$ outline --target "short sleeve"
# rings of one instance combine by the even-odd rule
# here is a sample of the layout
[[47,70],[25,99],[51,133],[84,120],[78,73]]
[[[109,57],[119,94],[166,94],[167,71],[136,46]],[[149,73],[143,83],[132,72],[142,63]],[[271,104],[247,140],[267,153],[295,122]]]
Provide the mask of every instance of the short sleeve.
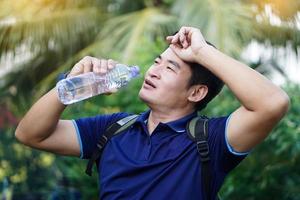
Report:
[[230,118],[230,116],[227,116],[223,117],[213,118],[209,119],[209,123],[208,128],[209,126],[208,141],[210,150],[210,154],[212,158],[212,162],[214,165],[215,169],[218,169],[226,173],[227,173],[234,168],[247,156],[248,152],[237,152],[228,144],[227,139],[227,125]]
[[97,142],[102,134],[104,134],[105,130],[113,123],[129,115],[130,114],[124,113],[113,113],[115,114],[103,115],[99,115],[91,117],[81,118],[74,120],[73,121],[77,134],[80,146],[80,157],[84,159],[89,159],[93,151],[96,147]]

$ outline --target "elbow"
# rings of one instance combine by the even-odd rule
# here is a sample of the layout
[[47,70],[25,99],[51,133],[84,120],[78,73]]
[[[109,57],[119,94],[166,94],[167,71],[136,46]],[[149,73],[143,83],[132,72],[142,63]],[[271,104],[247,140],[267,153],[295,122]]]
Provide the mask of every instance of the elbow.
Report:
[[25,145],[33,148],[37,148],[44,139],[41,139],[40,135],[39,137],[36,131],[23,124],[22,125],[22,120],[17,127],[15,131],[15,136],[16,140]]
[[289,109],[290,103],[290,99],[288,95],[283,91],[278,94],[277,94],[272,97],[270,103],[266,105],[267,113],[273,118],[281,119],[287,113]]
[[26,138],[24,133],[20,128],[19,126],[18,126],[15,131],[15,137],[17,140],[18,141],[21,143],[22,143],[26,145],[27,141],[26,143]]
[[283,116],[284,115],[287,113],[290,105],[290,99],[288,95],[284,92],[282,92],[282,93],[278,98],[277,96],[278,100],[277,105],[278,110],[277,112],[281,115]]
[[22,130],[22,128],[20,128],[20,125],[16,128],[15,133],[15,137],[17,140],[18,141],[23,144],[27,146],[33,147],[32,146],[30,143],[30,139],[27,136],[26,131]]

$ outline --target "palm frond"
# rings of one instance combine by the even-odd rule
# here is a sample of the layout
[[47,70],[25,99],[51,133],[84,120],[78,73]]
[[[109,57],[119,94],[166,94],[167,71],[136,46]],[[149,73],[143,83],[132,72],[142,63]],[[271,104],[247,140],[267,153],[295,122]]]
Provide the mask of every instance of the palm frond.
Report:
[[261,43],[267,43],[275,47],[287,47],[291,46],[297,56],[298,54],[298,50],[300,46],[300,30],[292,26],[287,25],[287,24],[280,26],[271,25],[268,21],[261,21],[263,22],[258,22],[254,24],[254,28],[258,30],[257,34],[253,35],[253,39],[254,39]]
[[253,13],[250,6],[247,4],[242,4],[235,1],[231,1],[232,3],[222,0],[204,0],[200,1],[194,0],[179,0],[175,2],[172,8],[172,13],[178,16],[179,21],[180,25],[185,25],[192,26],[200,28],[206,39],[214,44],[223,51],[232,55],[238,56],[242,50],[241,48],[244,44],[249,42],[251,36],[255,30],[252,29],[252,19]]
[[44,51],[51,49],[56,49],[68,46],[72,48],[69,44],[75,44],[75,41],[81,40],[90,40],[93,32],[97,32],[100,19],[99,11],[95,8],[87,8],[83,9],[72,9],[53,13],[52,15],[28,20],[19,20],[11,24],[0,24],[0,55],[6,54],[10,52],[16,52],[18,48],[23,45],[30,47],[28,50],[34,53]]
[[172,33],[177,29],[177,25],[174,17],[164,13],[161,9],[150,7],[142,10],[113,18],[107,21],[104,26],[99,35],[98,40],[102,41],[101,43],[103,47],[105,47],[108,52],[114,50],[122,52],[122,56],[121,60],[125,62],[129,60],[134,56],[134,52],[140,41],[143,36],[151,40],[158,36],[162,37]]

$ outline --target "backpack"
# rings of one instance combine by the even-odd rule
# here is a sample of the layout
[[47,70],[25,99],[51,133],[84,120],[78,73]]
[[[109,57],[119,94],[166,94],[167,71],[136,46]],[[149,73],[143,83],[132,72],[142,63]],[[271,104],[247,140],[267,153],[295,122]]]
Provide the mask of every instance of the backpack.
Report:
[[[189,121],[186,128],[189,138],[196,143],[197,147],[198,154],[202,165],[201,171],[204,195],[206,200],[211,200],[211,179],[212,175],[211,174],[210,165],[209,148],[207,140],[208,134],[208,118],[203,116],[198,116]],[[92,174],[92,168],[95,161],[98,165],[102,153],[105,146],[110,139],[116,135],[117,135],[131,126],[135,122],[139,115],[130,115],[115,122],[108,127],[105,132],[100,138],[97,143],[95,150],[93,152],[91,157],[88,162],[85,173],[91,176]]]

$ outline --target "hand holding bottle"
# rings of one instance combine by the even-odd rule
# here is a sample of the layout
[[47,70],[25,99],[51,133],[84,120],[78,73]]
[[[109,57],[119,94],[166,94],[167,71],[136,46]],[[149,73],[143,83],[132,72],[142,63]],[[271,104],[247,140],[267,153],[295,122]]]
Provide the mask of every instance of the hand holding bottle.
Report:
[[89,72],[93,72],[97,74],[104,74],[108,71],[114,68],[116,64],[118,64],[119,63],[111,59],[105,60],[107,59],[100,59],[93,57],[89,56],[85,56],[85,57],[75,64],[68,76],[69,77],[76,76],[85,73]]
[[123,64],[119,64],[112,60],[107,60],[99,59],[91,57],[85,57],[74,66],[67,78],[62,80],[58,82],[56,87],[57,89],[59,98],[62,103],[66,105],[74,103],[91,97],[100,94],[110,94],[117,91],[121,87],[127,85],[131,79],[139,75],[139,69],[137,66],[131,67]]
[[[85,57],[75,64],[70,72],[67,76],[68,77],[78,76],[78,75],[90,72],[94,72],[96,74],[104,74],[113,69],[118,63],[117,61],[110,59],[101,59],[94,57],[89,56],[85,56]],[[103,94],[108,95],[109,95],[116,92],[117,90],[118,89],[113,89],[110,91]]]

